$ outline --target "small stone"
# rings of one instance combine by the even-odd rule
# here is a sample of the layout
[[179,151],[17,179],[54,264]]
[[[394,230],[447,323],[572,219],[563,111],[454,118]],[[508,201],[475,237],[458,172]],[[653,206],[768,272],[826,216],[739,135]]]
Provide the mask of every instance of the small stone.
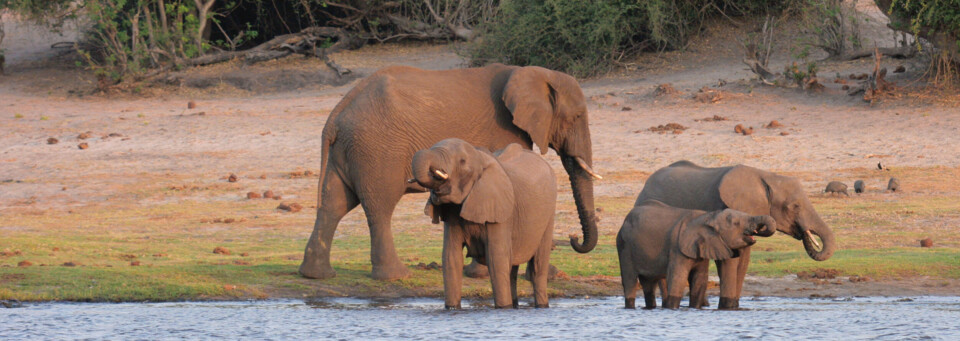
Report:
[[232,218],[225,218],[224,220],[223,218],[223,223],[228,223],[226,224],[232,223],[236,221],[236,219]]
[[926,238],[920,241],[920,243],[921,247],[925,248],[929,248],[933,246],[933,240],[930,238]]
[[247,198],[250,199],[254,199],[261,198],[261,194],[254,192],[248,192],[247,194]]
[[265,179],[267,178],[266,174],[262,174],[258,177],[261,179]]
[[269,199],[274,198],[274,193],[270,190],[268,190],[264,192],[262,196],[265,198]]
[[244,252],[240,254],[241,257],[245,257],[249,256],[249,253],[245,252]]
[[785,131],[781,131],[780,134],[782,136],[786,136],[790,134],[790,133]]
[[234,174],[232,172],[228,177],[228,182],[237,182],[239,178]]
[[272,198],[275,200],[281,200],[282,198],[282,196],[280,195],[276,195]]
[[77,138],[81,140],[87,139],[91,137],[91,133],[93,132],[87,131],[89,132],[85,132],[78,135]]
[[737,124],[734,128],[735,133],[742,134],[744,129],[742,125],[741,124]]
[[28,267],[33,265],[33,263],[27,260],[23,260],[23,261],[18,262],[17,266],[20,267]]
[[779,128],[784,126],[776,120],[773,120],[763,127],[771,129],[774,128]]
[[291,212],[292,213],[298,212],[302,210],[302,206],[300,204],[296,203],[282,203],[276,208],[278,209]]
[[633,110],[632,108],[628,106],[625,106],[621,108],[621,111],[629,111]]
[[74,267],[78,265],[77,263],[73,262],[66,262],[62,264],[62,266],[67,267]]
[[224,255],[229,255],[231,254],[229,250],[223,247],[219,246],[216,246],[212,253]]
[[51,137],[47,139],[47,143],[51,145],[56,144],[60,141],[59,140],[53,137]]
[[140,266],[141,264],[141,262],[139,261],[132,261],[131,263],[130,261],[130,266]]
[[79,144],[78,143],[78,148],[82,150],[84,150],[88,148],[89,147],[88,143],[84,142]]
[[197,105],[195,101],[189,101],[187,104],[187,108],[190,109],[194,109],[198,106]]

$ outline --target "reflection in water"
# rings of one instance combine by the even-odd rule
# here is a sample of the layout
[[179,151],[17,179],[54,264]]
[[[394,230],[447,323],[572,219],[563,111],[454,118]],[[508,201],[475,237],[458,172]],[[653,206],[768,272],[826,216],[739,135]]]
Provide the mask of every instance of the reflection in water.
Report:
[[879,298],[799,299],[764,297],[741,299],[741,311],[691,310],[622,310],[622,297],[587,299],[552,299],[550,309],[535,309],[525,306],[518,310],[493,310],[486,301],[465,301],[463,311],[445,311],[441,299],[374,299],[334,298],[312,299],[307,301],[283,300],[243,302],[205,302],[97,304],[61,303],[26,304],[23,308],[0,309],[0,340],[39,339],[96,339],[109,338],[132,339],[304,339],[515,339],[531,337],[565,338],[726,339],[760,338],[765,339],[960,339],[960,297]]

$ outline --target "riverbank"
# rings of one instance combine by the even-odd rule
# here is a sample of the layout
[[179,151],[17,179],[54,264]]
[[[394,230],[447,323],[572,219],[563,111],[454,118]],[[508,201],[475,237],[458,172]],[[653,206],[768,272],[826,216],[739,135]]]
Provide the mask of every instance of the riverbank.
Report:
[[[395,209],[393,231],[401,260],[414,271],[410,278],[388,283],[369,279],[369,236],[361,208],[344,217],[335,236],[331,260],[339,276],[323,281],[304,279],[295,274],[313,224],[320,156],[320,132],[329,112],[353,85],[323,85],[263,94],[221,83],[206,89],[160,85],[118,94],[90,94],[93,84],[88,72],[67,67],[11,61],[0,85],[0,245],[0,298],[28,301],[170,301],[326,297],[441,297],[441,273],[428,265],[440,262],[441,228],[422,215],[424,194],[406,196]],[[565,297],[621,295],[614,237],[649,173],[683,158],[705,166],[745,164],[798,177],[818,212],[837,234],[839,250],[825,263],[808,259],[799,241],[779,234],[757,242],[743,296],[955,295],[960,287],[960,157],[960,96],[933,96],[916,83],[923,71],[916,60],[883,59],[884,66],[906,65],[907,72],[888,75],[906,93],[870,104],[845,94],[839,81],[816,93],[757,84],[742,67],[733,34],[721,32],[702,37],[687,54],[648,55],[644,66],[581,82],[589,103],[595,169],[605,177],[595,185],[600,237],[598,248],[586,255],[575,254],[563,240],[579,227],[568,183],[561,181],[552,262],[569,277],[551,281],[550,295]],[[385,65],[401,64],[442,70],[464,64],[449,45],[374,45],[334,55],[336,61],[361,76]],[[197,71],[201,74],[239,72],[270,75],[283,68],[320,70],[326,67],[321,61],[288,58],[245,69],[226,64]],[[826,183],[835,179],[851,185],[860,178],[868,184],[865,194],[840,197],[821,194]],[[859,74],[873,69],[872,62],[822,63],[820,74]],[[464,292],[467,297],[488,297],[488,281],[467,279]],[[661,133],[648,128],[675,122],[685,128]],[[890,177],[900,179],[901,191],[884,191]],[[561,177],[565,177],[556,154],[545,156]],[[736,124],[755,128],[751,136],[734,133]],[[663,83],[670,83],[677,92],[656,91]],[[933,240],[932,248],[920,248],[921,238]],[[780,55],[773,59],[779,69],[788,57]],[[704,86],[716,96],[697,96]]]

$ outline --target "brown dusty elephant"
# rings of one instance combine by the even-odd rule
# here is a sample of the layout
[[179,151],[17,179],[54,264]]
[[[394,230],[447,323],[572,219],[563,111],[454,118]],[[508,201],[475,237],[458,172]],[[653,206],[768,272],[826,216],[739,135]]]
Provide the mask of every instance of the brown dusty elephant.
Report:
[[411,162],[414,178],[409,180],[431,190],[431,195],[424,212],[437,224],[441,218],[444,223],[442,266],[446,309],[460,308],[464,257],[462,248],[467,247],[467,255],[488,267],[496,308],[518,307],[517,286],[518,265],[525,263],[533,276],[533,288],[536,307],[548,307],[547,284],[557,193],[555,176],[551,167],[539,155],[516,144],[510,144],[504,149],[493,154],[473,146],[460,139],[444,139],[429,149],[418,151]]
[[336,274],[330,263],[330,250],[335,230],[341,218],[358,205],[364,208],[371,236],[372,277],[378,279],[395,279],[407,276],[411,272],[398,260],[389,221],[397,204],[403,194],[427,191],[417,183],[405,183],[412,174],[409,167],[414,153],[447,138],[459,138],[475,146],[497,151],[514,142],[530,150],[535,143],[543,154],[550,147],[557,152],[569,177],[584,237],[582,245],[573,237],[571,243],[575,250],[584,253],[593,249],[597,241],[597,232],[593,191],[592,150],[585,99],[576,79],[566,74],[538,67],[520,67],[494,64],[485,67],[442,71],[427,71],[410,67],[391,67],[383,69],[364,79],[344,97],[332,111],[323,129],[317,216],[313,231],[307,242],[299,274],[311,278],[330,278]]
[[[771,215],[775,220],[777,230],[802,241],[808,255],[814,260],[821,261],[828,260],[836,249],[833,231],[819,216],[808,199],[800,183],[796,178],[784,176],[743,165],[714,168],[705,168],[688,161],[679,161],[656,171],[647,181],[637,199],[635,206],[646,200],[657,200],[674,207],[712,211],[730,208],[753,215]],[[739,307],[739,299],[750,258],[750,247],[741,250],[740,257],[716,261],[720,281],[720,309],[735,309]],[[813,236],[818,236],[823,242],[822,247]]]
[[638,283],[642,286],[646,309],[656,308],[655,289],[660,280],[666,279],[666,292],[664,296],[663,307],[673,309],[678,308],[685,284],[690,284],[690,308],[701,308],[706,290],[707,278],[710,259],[721,261],[736,257],[738,250],[753,245],[756,241],[753,236],[767,237],[774,234],[776,223],[772,217],[765,215],[752,216],[729,208],[710,212],[672,207],[655,200],[648,200],[633,208],[627,216],[617,236],[616,243],[620,264],[626,308],[635,308],[635,300]]

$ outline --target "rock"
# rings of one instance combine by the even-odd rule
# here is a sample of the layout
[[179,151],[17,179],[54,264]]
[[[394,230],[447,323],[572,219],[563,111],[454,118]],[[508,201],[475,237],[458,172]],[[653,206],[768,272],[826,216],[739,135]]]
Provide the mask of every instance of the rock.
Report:
[[18,262],[17,266],[20,267],[28,267],[33,265],[33,263],[27,260],[23,260],[23,261]]
[[187,108],[190,109],[194,109],[198,106],[197,105],[195,101],[189,101],[187,104]]
[[898,65],[893,72],[894,73],[901,73],[905,72],[905,67],[902,65]]
[[83,140],[90,138],[92,134],[93,133],[89,131],[79,134],[77,137],[78,139]]
[[265,198],[269,199],[274,198],[274,193],[270,190],[268,190],[264,192],[262,196]]
[[282,198],[282,196],[280,195],[274,195],[273,199],[276,200],[281,200]]
[[261,179],[265,179],[267,178],[266,174],[262,174],[258,177]]
[[53,137],[51,137],[47,139],[47,143],[51,145],[57,144],[59,141],[59,140]]
[[237,182],[239,178],[234,174],[232,172],[228,177],[228,182]]
[[226,224],[232,223],[236,221],[236,219],[232,218],[224,218],[223,221],[223,223],[228,223]]
[[679,130],[682,134],[682,131],[688,129],[688,127],[683,126],[677,123],[669,123],[665,125],[661,125],[654,127],[650,127],[648,130],[652,132],[664,133],[667,132],[672,132],[675,134],[679,134],[677,131]]
[[214,248],[213,252],[214,254],[229,255],[231,254],[229,250],[223,247],[219,246],[218,246]]
[[743,128],[742,124],[737,124],[734,128],[735,133],[742,134],[744,130],[744,126]]
[[702,103],[716,103],[722,100],[722,92],[718,90],[709,88],[708,87],[704,87],[699,90],[699,92],[693,95],[693,99],[694,99]]
[[621,111],[629,111],[634,110],[631,107],[625,106],[621,108]]
[[244,252],[240,254],[241,257],[245,257],[249,256],[249,253],[245,252]]
[[302,210],[302,206],[300,204],[296,203],[282,203],[276,208],[278,209],[291,212],[292,213],[298,212]]
[[79,144],[78,143],[78,148],[82,150],[84,150],[88,148],[88,143],[84,142]]
[[785,131],[781,131],[780,134],[782,136],[786,136],[790,134],[790,133]]
[[770,129],[775,128],[779,128],[784,126],[776,120],[773,120],[763,127]]
[[926,238],[920,241],[920,246],[924,248],[929,248],[933,246],[933,242],[931,238]]
[[655,97],[659,97],[667,95],[672,95],[678,93],[678,91],[669,83],[665,83],[658,85],[656,89],[654,91],[654,95]]
[[141,262],[139,261],[132,261],[131,263],[130,261],[130,266],[140,266],[141,264]]
[[72,262],[66,262],[62,264],[62,266],[67,267],[74,267],[78,265],[78,263]]
[[248,192],[247,194],[247,198],[250,199],[256,199],[261,198],[261,194],[254,192]]

